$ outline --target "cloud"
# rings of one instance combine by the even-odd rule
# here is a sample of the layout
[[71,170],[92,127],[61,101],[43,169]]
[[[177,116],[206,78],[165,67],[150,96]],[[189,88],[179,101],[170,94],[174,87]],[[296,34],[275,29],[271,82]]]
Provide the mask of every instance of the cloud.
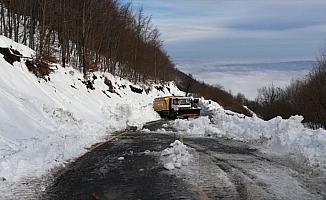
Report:
[[242,63],[286,61],[299,60],[314,60],[319,52],[319,46],[322,42],[318,40],[309,40],[301,41],[301,39],[296,40],[263,38],[213,38],[211,39],[196,41],[181,41],[168,43],[167,48],[170,55],[172,55],[173,61],[178,64],[193,63],[200,65],[208,63]]
[[196,78],[203,80],[208,83],[214,84],[218,84],[223,85],[228,92],[230,90],[233,94],[242,93],[248,98],[254,100],[257,96],[257,89],[272,84],[277,87],[284,87],[288,86],[291,82],[291,80],[294,80],[298,78],[302,78],[309,72],[305,70],[296,71],[283,71],[282,72],[278,71],[253,71],[246,73],[237,73],[231,72],[233,73],[214,72],[206,73],[197,75]]
[[314,1],[316,3],[309,3],[302,1],[273,1],[272,3],[268,2],[259,3],[254,6],[250,6],[250,12],[243,15],[235,20],[229,21],[226,25],[227,27],[234,28],[240,30],[267,30],[278,31],[296,29],[300,29],[322,24],[326,23],[325,22],[326,14],[324,11],[326,7],[326,3],[322,2]]
[[243,94],[248,98],[252,100],[256,98],[258,93],[256,89],[273,84],[274,86],[283,88],[289,85],[292,80],[301,79],[310,71],[306,70],[283,71],[271,70],[266,70],[264,71],[259,71],[237,72],[207,72],[196,74],[195,77],[200,80],[204,80],[205,82],[213,85],[217,84],[223,86],[225,90],[230,91],[235,95],[239,92]]
[[326,1],[321,1],[275,0],[271,1],[251,0],[245,1],[241,0],[180,0],[176,1],[168,0],[161,1],[157,0],[133,0],[138,6],[143,5],[146,13],[152,16],[154,24],[157,25],[162,34],[162,38],[165,42],[165,46],[173,59],[179,61],[193,60],[196,59],[205,62],[207,59],[220,61],[235,62],[258,60],[275,60],[313,59],[316,57],[321,47],[325,46],[326,32]]
[[[187,0],[169,1],[171,0],[162,1],[152,0],[154,1],[137,0],[136,3],[144,6],[153,17],[154,23],[158,26],[162,33],[163,40],[170,42],[183,40],[188,41],[200,40],[214,38],[266,38],[270,37],[275,38],[292,38],[294,30],[299,33],[294,36],[300,35],[306,38],[309,29],[311,34],[325,33],[325,26],[326,12],[323,11],[326,9],[326,3],[319,1],[315,1],[307,3],[302,1],[274,1],[270,2],[266,1],[213,1],[207,0],[199,1]],[[311,29],[313,27],[323,27],[323,29]]]
[[188,64],[178,65],[178,68],[187,73],[191,73],[196,79],[205,81],[207,83],[214,85],[219,85],[223,86],[225,90],[230,91],[234,94],[240,93],[245,94],[246,98],[254,99],[257,95],[257,89],[268,85],[273,84],[278,87],[285,87],[289,85],[291,81],[303,78],[315,66],[316,62],[312,61],[297,61],[295,62],[260,63],[250,64],[212,64],[214,63],[198,64],[192,63]]

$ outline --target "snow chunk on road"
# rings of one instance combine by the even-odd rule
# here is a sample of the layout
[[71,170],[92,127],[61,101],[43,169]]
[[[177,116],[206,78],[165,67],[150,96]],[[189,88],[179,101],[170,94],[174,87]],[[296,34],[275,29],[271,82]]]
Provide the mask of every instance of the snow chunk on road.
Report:
[[120,161],[122,161],[126,158],[122,157],[119,157],[118,160]]
[[183,166],[187,166],[191,157],[191,156],[188,151],[188,147],[178,140],[174,141],[176,142],[171,143],[169,148],[164,149],[161,153],[161,160],[163,161],[164,167],[165,168],[169,170],[172,170],[176,168],[180,168]]

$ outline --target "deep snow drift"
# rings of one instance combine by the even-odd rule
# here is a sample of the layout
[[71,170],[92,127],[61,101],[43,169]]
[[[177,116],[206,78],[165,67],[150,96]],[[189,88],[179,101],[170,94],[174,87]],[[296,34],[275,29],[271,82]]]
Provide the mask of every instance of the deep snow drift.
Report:
[[[86,148],[109,137],[112,132],[125,129],[129,125],[141,128],[143,123],[160,118],[152,108],[152,99],[157,96],[174,94],[179,95],[183,94],[171,83],[165,87],[156,89],[155,85],[136,85],[107,73],[95,73],[90,76],[90,80],[94,82],[94,90],[88,89],[82,82],[83,76],[80,72],[68,67],[63,69],[60,65],[53,65],[54,72],[50,76],[50,82],[38,78],[33,74],[29,72],[24,62],[16,62],[12,65],[5,61],[1,53],[0,56],[0,133],[0,177],[7,182],[16,182],[27,176],[39,176],[45,173],[50,169],[61,164],[86,152]],[[5,48],[12,47],[27,57],[34,55],[34,51],[25,46],[18,44],[0,35],[0,46]],[[143,89],[142,95],[131,91],[130,85],[137,88],[151,89],[147,95]],[[110,80],[116,93],[110,92],[108,86],[104,83],[105,77]]]
[[183,120],[179,119],[174,122],[173,126],[182,133],[189,135],[200,136],[225,137],[232,139],[248,142],[252,144],[261,144],[262,151],[268,151],[293,157],[297,161],[303,162],[316,167],[320,166],[324,171],[326,168],[326,158],[325,154],[326,150],[326,130],[322,129],[312,130],[304,127],[302,123],[303,117],[299,116],[294,116],[289,119],[285,120],[280,117],[277,117],[269,121],[265,121],[255,116],[253,117],[246,117],[243,115],[224,110],[221,106],[214,102],[202,99],[201,102],[202,112],[210,116],[210,118],[207,116],[200,117],[192,120]]

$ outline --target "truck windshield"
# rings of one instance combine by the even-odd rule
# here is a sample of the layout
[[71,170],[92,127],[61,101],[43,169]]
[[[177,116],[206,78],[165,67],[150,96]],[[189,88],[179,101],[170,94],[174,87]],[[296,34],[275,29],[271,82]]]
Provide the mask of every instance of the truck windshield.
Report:
[[186,99],[173,99],[173,104],[176,105],[189,105],[189,101]]

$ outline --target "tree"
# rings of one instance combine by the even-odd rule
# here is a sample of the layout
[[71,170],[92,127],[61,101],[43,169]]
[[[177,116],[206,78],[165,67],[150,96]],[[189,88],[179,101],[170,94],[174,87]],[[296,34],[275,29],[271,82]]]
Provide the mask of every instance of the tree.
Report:
[[281,98],[283,91],[281,88],[277,87],[275,87],[272,83],[270,86],[259,88],[258,91],[257,102],[263,105],[269,105],[274,103]]

